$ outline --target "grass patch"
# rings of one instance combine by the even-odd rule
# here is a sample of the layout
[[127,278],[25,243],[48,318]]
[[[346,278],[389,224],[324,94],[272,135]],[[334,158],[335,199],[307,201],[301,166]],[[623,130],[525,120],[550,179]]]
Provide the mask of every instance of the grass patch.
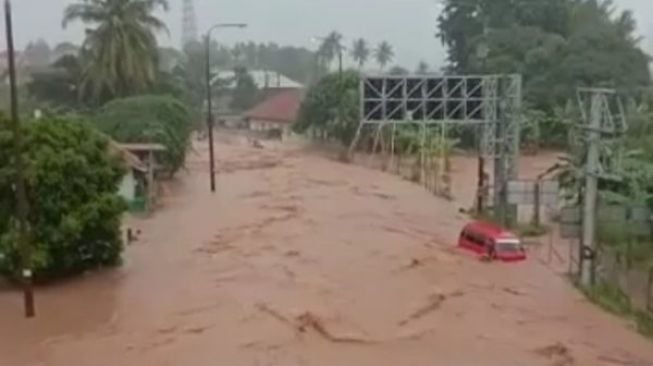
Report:
[[602,282],[589,288],[580,288],[588,299],[610,313],[620,316],[633,321],[636,325],[638,332],[647,337],[653,339],[653,313],[646,311],[642,311],[634,309],[628,296],[616,286]]
[[634,314],[637,325],[637,328],[639,332],[649,338],[653,339],[653,313],[645,311],[638,311]]
[[622,316],[629,316],[632,312],[632,306],[629,297],[622,291],[618,287],[610,285],[604,282],[602,282],[588,289],[582,290],[590,300],[598,305],[605,310],[611,313]]

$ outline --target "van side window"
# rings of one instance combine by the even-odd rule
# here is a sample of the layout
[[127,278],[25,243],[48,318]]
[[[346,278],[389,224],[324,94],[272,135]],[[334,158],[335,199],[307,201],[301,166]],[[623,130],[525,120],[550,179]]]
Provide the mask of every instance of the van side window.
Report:
[[466,231],[464,234],[465,239],[479,246],[483,247],[487,246],[484,238],[477,234],[472,232]]

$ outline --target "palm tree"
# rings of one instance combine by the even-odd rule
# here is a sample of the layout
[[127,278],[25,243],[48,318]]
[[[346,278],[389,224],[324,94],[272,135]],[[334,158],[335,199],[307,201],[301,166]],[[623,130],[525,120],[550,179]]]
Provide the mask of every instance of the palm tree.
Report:
[[380,43],[375,51],[375,58],[382,70],[384,69],[386,65],[390,63],[394,58],[394,52],[392,47],[386,40]]
[[343,37],[339,32],[333,31],[325,38],[324,38],[319,50],[318,53],[321,59],[327,64],[331,64],[336,57],[340,58],[342,54],[343,47],[341,43]]
[[168,10],[168,0],[77,0],[80,2],[68,6],[65,10],[63,20],[64,28],[73,21],[80,21],[93,27],[87,29],[81,52],[83,67],[83,72],[79,96],[88,97],[98,102],[104,99],[127,96],[145,90],[154,84],[158,69],[156,32],[167,31],[165,24],[152,14],[158,9]]
[[362,69],[369,58],[371,51],[366,40],[362,38],[358,38],[360,39],[355,40],[352,47],[351,53],[351,57],[358,63],[359,69]]

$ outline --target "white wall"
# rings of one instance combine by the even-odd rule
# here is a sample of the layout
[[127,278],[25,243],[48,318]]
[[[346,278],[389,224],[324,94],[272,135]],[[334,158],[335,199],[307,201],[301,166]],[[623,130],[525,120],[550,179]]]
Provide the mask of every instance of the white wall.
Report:
[[120,185],[119,191],[119,195],[129,202],[133,201],[135,198],[136,181],[132,170],[128,170],[130,171],[124,176]]

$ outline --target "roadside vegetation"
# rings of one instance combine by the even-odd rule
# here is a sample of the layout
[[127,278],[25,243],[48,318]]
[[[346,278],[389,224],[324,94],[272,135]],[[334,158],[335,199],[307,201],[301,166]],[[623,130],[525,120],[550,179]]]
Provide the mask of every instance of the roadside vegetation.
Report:
[[639,310],[633,307],[629,298],[630,297],[617,287],[602,281],[592,287],[587,289],[581,289],[587,298],[598,305],[605,310],[611,313],[628,319],[634,323],[638,332],[647,337],[653,339],[653,314],[649,311]]
[[178,100],[170,96],[142,95],[112,101],[101,107],[92,120],[97,128],[118,141],[125,143],[160,143],[167,149],[161,155],[160,161],[170,174],[174,174],[183,166],[190,143],[192,128],[190,121],[191,116],[185,105]]
[[[58,118],[46,118],[24,124],[25,149],[23,153],[27,162],[26,173],[26,186],[29,210],[28,224],[31,247],[30,259],[36,280],[43,281],[78,274],[91,269],[119,264],[122,249],[121,234],[121,217],[126,208],[126,203],[116,194],[125,170],[122,160],[109,152],[108,140],[93,128],[89,121]],[[18,233],[13,211],[16,204],[13,186],[16,172],[12,160],[14,141],[6,117],[0,115],[0,255],[0,274],[12,279],[19,279],[21,275],[23,255],[17,241]]]

